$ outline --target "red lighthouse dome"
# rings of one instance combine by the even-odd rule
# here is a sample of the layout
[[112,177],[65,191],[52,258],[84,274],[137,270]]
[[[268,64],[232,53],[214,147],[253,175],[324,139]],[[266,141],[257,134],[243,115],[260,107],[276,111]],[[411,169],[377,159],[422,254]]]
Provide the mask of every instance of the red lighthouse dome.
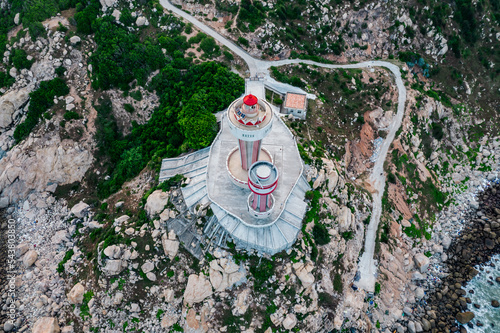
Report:
[[251,94],[249,94],[244,97],[243,101],[245,105],[252,106],[256,104],[257,104],[258,100],[257,97]]

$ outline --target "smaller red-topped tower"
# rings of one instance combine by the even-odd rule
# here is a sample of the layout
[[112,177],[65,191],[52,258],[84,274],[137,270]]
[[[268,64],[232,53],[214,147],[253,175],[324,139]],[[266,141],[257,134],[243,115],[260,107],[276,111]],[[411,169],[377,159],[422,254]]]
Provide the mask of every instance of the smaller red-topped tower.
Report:
[[274,198],[272,193],[276,188],[278,184],[278,179],[279,177],[277,168],[271,163],[267,161],[258,161],[251,166],[248,172],[248,186],[252,192],[248,199],[248,208],[251,215],[257,218],[267,218],[271,213],[274,207]]

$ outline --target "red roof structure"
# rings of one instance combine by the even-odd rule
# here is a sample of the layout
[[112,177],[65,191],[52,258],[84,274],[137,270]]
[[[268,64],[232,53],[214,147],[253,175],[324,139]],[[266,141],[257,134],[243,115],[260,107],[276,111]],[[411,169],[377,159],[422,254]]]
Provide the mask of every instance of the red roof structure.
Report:
[[245,104],[249,106],[253,106],[253,105],[257,104],[258,100],[257,97],[251,94],[247,95],[246,95],[243,100],[244,104]]

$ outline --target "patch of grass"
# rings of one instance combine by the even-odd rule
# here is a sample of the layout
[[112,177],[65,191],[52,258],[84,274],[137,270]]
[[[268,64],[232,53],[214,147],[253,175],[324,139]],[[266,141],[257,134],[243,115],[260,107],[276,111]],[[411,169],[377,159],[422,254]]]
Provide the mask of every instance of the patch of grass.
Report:
[[80,315],[83,320],[85,320],[86,317],[90,317],[89,308],[88,304],[93,297],[94,295],[94,293],[90,290],[83,294],[83,299],[82,303],[80,307],[80,311],[81,311]]
[[64,266],[64,264],[70,260],[74,253],[73,249],[69,249],[65,254],[64,258],[58,264],[57,271],[58,273],[62,273],[65,271]]
[[161,320],[162,315],[165,311],[161,309],[158,309],[157,313],[156,314],[157,319],[160,320]]
[[375,285],[375,289],[374,291],[375,295],[379,294],[381,290],[381,284],[378,282],[376,282]]
[[353,231],[347,231],[342,233],[342,238],[343,238],[347,241],[348,241],[354,238],[354,234]]

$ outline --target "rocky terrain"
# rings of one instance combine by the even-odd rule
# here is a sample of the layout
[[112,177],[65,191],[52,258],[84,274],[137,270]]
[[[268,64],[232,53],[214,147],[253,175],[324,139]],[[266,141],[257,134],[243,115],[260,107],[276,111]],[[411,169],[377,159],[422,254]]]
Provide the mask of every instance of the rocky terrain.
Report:
[[[440,249],[442,263],[439,263],[439,271],[435,271],[434,275],[440,278],[438,283],[434,280],[426,281],[423,276],[413,276],[413,279],[423,286],[426,294],[420,293],[422,301],[410,307],[406,307],[402,310],[410,318],[406,325],[409,332],[430,331],[434,332],[443,331],[467,331],[467,327],[482,326],[480,320],[474,320],[474,314],[467,309],[472,300],[466,295],[474,293],[473,289],[465,288],[465,284],[478,273],[475,266],[487,263],[491,260],[492,255],[498,253],[500,243],[498,239],[500,211],[499,206],[498,185],[494,185],[478,196],[478,208],[474,208],[463,217],[464,221],[459,236],[453,239],[447,238],[443,239],[444,249]],[[416,263],[421,265],[421,271],[426,271],[431,265],[436,264],[427,259],[415,257]],[[491,300],[492,307],[498,306],[498,300]],[[397,331],[404,331],[400,325]],[[497,284],[500,279],[496,276]],[[491,262],[492,266],[498,264]],[[433,257],[437,254],[434,252]]]
[[[308,194],[310,209],[294,248],[270,258],[237,251],[231,242],[196,259],[171,227],[178,221],[191,221],[190,227],[200,236],[211,211],[204,206],[194,214],[183,211],[179,187],[189,179],[166,185],[156,183],[158,157],[108,198],[97,197],[98,178],[110,173],[96,147],[98,109],[109,99],[120,136],[131,134],[134,124],[145,124],[162,104],[162,93],[134,83],[125,92],[118,88],[96,89],[90,58],[96,49],[95,35],[77,33],[71,9],[42,22],[46,34],[33,39],[17,15],[0,66],[15,82],[8,88],[0,88],[0,230],[5,237],[8,219],[16,220],[16,308],[19,314],[14,321],[6,321],[10,302],[5,262],[0,268],[0,332],[114,332],[118,331],[253,332],[289,331],[322,332],[346,329],[383,332],[462,331],[478,323],[467,309],[469,291],[462,288],[475,273],[474,266],[488,261],[491,255],[498,252],[499,236],[498,186],[500,151],[495,77],[490,83],[467,72],[450,74],[448,66],[464,62],[453,59],[451,38],[432,22],[423,30],[408,6],[393,6],[393,2],[357,5],[304,2],[303,18],[290,19],[296,30],[271,15],[251,29],[247,22],[240,23],[241,8],[232,13],[220,5],[237,5],[233,1],[173,1],[246,49],[250,54],[267,59],[294,57],[316,49],[326,59],[338,62],[359,61],[377,57],[393,59],[399,51],[414,51],[426,57],[392,60],[401,67],[408,93],[405,116],[385,164],[387,183],[377,243],[378,276],[374,295],[357,289],[357,261],[363,250],[365,224],[370,220],[372,187],[366,180],[394,114],[397,93],[387,72],[377,69],[354,71],[319,70],[313,66],[287,66],[279,70],[286,75],[297,76],[303,88],[317,96],[305,122],[287,121],[302,147],[301,155],[308,161],[307,178],[314,190]],[[109,13],[117,24],[130,7],[130,33],[142,32],[143,41],[157,30],[170,31],[179,28],[177,22],[162,22],[152,14],[162,11],[160,5],[140,7],[131,1],[100,0],[100,14]],[[56,97],[28,138],[16,143],[14,130],[27,119],[31,93],[38,89],[41,81],[62,77],[69,87],[69,94]],[[18,70],[12,66],[11,56],[23,49],[31,66]],[[480,31],[486,45],[500,38],[494,27],[484,23]],[[196,43],[185,50],[197,62],[208,61],[204,51]],[[216,58],[230,64],[234,72],[242,71],[242,60],[224,54]],[[280,1],[262,2],[267,9],[279,8]],[[428,78],[429,69],[441,68],[441,74]],[[186,39],[198,36],[196,30],[182,34]],[[160,71],[155,70],[145,80],[149,84]],[[326,43],[310,37],[321,33]]]

